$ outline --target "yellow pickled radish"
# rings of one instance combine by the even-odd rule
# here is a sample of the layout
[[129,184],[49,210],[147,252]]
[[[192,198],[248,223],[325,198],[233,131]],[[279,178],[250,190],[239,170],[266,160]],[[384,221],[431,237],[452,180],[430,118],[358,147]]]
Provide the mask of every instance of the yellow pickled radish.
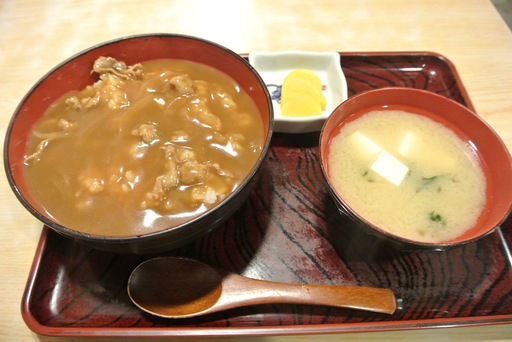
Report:
[[288,99],[290,101],[281,102],[281,116],[291,116],[298,117],[315,116],[320,115],[322,111],[321,105],[312,97],[308,95],[300,96]]
[[281,91],[281,116],[319,116],[326,106],[326,100],[322,92],[322,84],[320,78],[314,73],[308,70],[301,69],[290,72],[284,79]]
[[326,101],[321,89],[322,89],[321,83],[319,87],[305,79],[299,78],[292,78],[290,79],[286,79],[283,83],[282,91],[281,96],[281,101],[287,101],[294,98],[298,97],[307,96],[312,97],[315,101],[319,103],[322,109],[325,109]]
[[311,84],[315,87],[320,89],[322,88],[322,84],[320,78],[313,72],[309,70],[303,69],[298,69],[289,73],[285,78],[284,82],[296,78],[304,80]]

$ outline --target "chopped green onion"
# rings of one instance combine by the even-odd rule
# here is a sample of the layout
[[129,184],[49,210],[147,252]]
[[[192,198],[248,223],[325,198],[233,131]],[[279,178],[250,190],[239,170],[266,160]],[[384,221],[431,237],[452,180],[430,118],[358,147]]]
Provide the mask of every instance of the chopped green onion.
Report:
[[437,179],[438,176],[431,176],[433,177],[424,178],[426,177],[422,178],[422,182],[423,186],[427,186],[428,185]]
[[445,222],[444,219],[440,214],[435,212],[436,211],[432,211],[429,213],[429,217],[431,221],[436,222],[442,223],[444,226]]

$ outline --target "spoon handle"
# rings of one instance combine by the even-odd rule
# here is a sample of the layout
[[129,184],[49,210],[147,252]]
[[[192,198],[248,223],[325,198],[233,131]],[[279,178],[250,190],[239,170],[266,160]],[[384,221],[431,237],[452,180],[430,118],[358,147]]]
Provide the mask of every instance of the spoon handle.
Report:
[[396,300],[393,292],[388,289],[367,287],[353,286],[314,285],[310,284],[292,284],[267,281],[248,278],[231,273],[225,276],[223,283],[223,293],[229,293],[239,298],[238,304],[231,303],[230,298],[221,296],[216,306],[217,308],[226,309],[240,305],[240,298],[245,305],[262,304],[275,304],[280,303],[297,304],[318,305],[356,309],[374,312],[392,314],[396,309]]

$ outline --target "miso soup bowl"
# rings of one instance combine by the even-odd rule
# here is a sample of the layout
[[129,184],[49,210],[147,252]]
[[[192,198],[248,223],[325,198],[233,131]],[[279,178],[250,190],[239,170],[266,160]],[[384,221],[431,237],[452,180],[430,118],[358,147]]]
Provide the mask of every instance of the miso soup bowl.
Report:
[[[504,144],[492,129],[476,114],[466,107],[448,98],[431,92],[409,88],[383,88],[357,94],[351,97],[336,108],[324,125],[321,132],[319,144],[322,170],[332,197],[341,213],[351,218],[357,228],[362,230],[368,234],[388,242],[400,249],[423,249],[442,250],[474,241],[490,233],[503,222],[511,210],[512,196],[512,163],[509,152]],[[475,225],[460,236],[450,240],[433,243],[412,240],[392,233],[379,226],[374,225],[354,209],[336,189],[332,182],[328,162],[328,157],[333,137],[336,136],[342,126],[368,112],[377,109],[399,109],[425,116],[442,124],[454,132],[473,149],[480,161],[484,172],[487,184],[486,193],[486,204]],[[338,184],[338,190],[344,185]]]
[[[8,180],[14,193],[27,210],[46,225],[58,233],[87,244],[92,247],[118,253],[130,253],[141,254],[161,252],[182,246],[206,234],[225,221],[240,207],[255,185],[269,146],[273,129],[273,110],[270,96],[264,83],[252,66],[237,54],[218,44],[194,37],[170,34],[151,34],[125,37],[94,46],[64,61],[39,80],[20,102],[9,124],[4,148],[4,162]],[[128,65],[155,59],[180,59],[201,63],[212,67],[232,77],[251,97],[259,110],[263,123],[265,136],[262,149],[257,161],[238,188],[212,209],[189,221],[154,233],[123,237],[101,236],[80,232],[70,227],[61,225],[45,212],[33,196],[23,174],[23,161],[30,131],[36,122],[53,102],[71,90],[80,90],[96,81],[91,73],[94,61],[101,56],[109,56],[125,62]],[[62,163],[66,163],[66,157],[62,156]]]

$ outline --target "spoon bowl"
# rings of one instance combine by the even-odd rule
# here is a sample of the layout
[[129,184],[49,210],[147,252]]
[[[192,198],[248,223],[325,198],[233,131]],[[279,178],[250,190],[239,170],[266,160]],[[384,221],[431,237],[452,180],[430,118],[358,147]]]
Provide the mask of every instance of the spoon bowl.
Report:
[[157,316],[167,318],[187,318],[245,306],[268,304],[292,304],[319,305],[348,308],[390,314],[396,310],[396,300],[392,291],[388,289],[353,286],[341,286],[282,283],[248,278],[228,271],[216,269],[198,261],[186,258],[168,257],[160,257],[145,261],[134,269],[128,281],[128,293],[130,298],[135,305],[144,311]]

